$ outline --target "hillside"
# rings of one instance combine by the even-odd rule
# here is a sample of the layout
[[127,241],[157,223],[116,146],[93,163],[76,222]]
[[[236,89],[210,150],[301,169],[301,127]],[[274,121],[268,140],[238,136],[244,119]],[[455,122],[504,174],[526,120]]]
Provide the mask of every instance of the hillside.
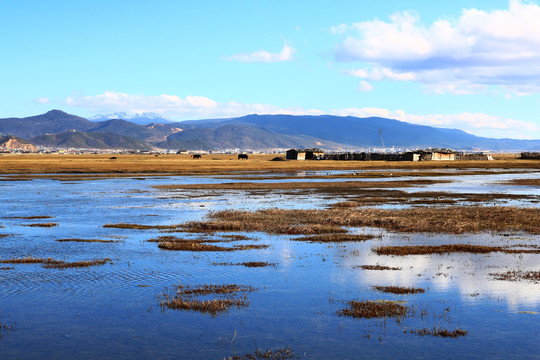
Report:
[[158,146],[169,148],[198,149],[202,150],[221,149],[266,149],[303,147],[317,147],[336,148],[340,145],[307,136],[292,136],[252,126],[228,124],[223,126],[213,127],[200,127],[184,130],[168,136],[166,141],[158,144]]
[[75,131],[68,131],[63,133],[48,135],[42,135],[29,139],[33,144],[48,147],[74,148],[85,149],[118,149],[136,149],[147,150],[151,148],[149,144],[133,138],[121,135],[109,133],[87,133]]
[[0,148],[9,150],[13,150],[17,149],[18,150],[32,151],[37,151],[37,147],[25,140],[11,135],[6,136],[0,136]]

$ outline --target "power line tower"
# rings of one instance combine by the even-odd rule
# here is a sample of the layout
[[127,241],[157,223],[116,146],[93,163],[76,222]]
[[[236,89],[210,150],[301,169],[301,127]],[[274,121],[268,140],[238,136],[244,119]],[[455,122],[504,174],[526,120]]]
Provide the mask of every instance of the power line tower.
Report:
[[383,130],[381,129],[379,129],[379,134],[381,141],[383,149],[384,148],[385,148],[384,142],[383,139]]

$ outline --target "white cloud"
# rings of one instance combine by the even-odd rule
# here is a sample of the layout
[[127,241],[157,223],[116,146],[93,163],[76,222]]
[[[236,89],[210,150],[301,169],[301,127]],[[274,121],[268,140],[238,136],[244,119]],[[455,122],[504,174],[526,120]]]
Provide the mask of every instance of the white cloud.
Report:
[[50,101],[51,100],[47,97],[39,97],[35,99],[34,102],[40,104],[48,104]]
[[426,85],[428,89],[437,92],[466,93],[483,91],[490,85],[499,86],[516,93],[540,93],[540,6],[531,2],[511,0],[508,9],[491,11],[466,8],[458,19],[440,19],[427,26],[421,23],[418,14],[411,12],[404,12],[392,15],[389,22],[377,20],[335,26],[331,30],[333,34],[346,36],[335,50],[335,56],[338,61],[357,61],[365,63],[363,68],[350,71],[349,74],[371,80],[389,79],[399,81],[417,81]]
[[372,85],[368,82],[364,80],[362,82],[361,80],[359,87],[358,86],[358,91],[363,92],[369,92],[373,90],[374,89],[373,85]]
[[293,60],[294,54],[296,51],[294,48],[286,44],[285,43],[281,51],[277,53],[272,53],[265,50],[261,50],[257,51],[247,54],[235,54],[225,59],[232,61],[236,61],[250,63],[260,62],[267,63],[280,62]]
[[382,108],[349,108],[326,111],[319,109],[306,109],[299,107],[284,108],[268,104],[249,104],[232,101],[226,102],[218,102],[206,97],[189,95],[184,98],[168,94],[148,96],[144,95],[134,95],[118,92],[107,91],[103,94],[92,96],[70,96],[65,101],[65,105],[84,109],[89,112],[95,114],[123,112],[130,114],[149,112],[159,114],[167,118],[178,120],[189,119],[232,117],[242,116],[255,113],[260,114],[322,115],[327,114],[342,116],[370,117],[375,116],[389,118],[421,125],[449,128],[456,128],[480,136],[521,138],[525,139],[540,138],[540,126],[535,123],[481,113],[435,114],[411,114],[401,110],[390,110]]

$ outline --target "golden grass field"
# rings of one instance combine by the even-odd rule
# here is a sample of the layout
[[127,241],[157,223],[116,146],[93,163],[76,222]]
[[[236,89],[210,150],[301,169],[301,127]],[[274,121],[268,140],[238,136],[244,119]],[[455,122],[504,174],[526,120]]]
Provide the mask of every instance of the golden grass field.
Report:
[[188,174],[222,174],[230,172],[258,171],[281,172],[312,170],[348,170],[371,169],[432,169],[449,167],[460,168],[540,168],[540,160],[517,160],[515,154],[501,155],[496,155],[494,161],[393,162],[377,161],[335,161],[331,160],[317,161],[269,161],[278,154],[250,154],[248,160],[238,160],[236,155],[202,155],[202,159],[192,159],[190,155],[133,155],[89,154],[75,155],[53,154],[1,154],[0,159],[0,174],[85,174],[89,173],[100,174],[134,174],[139,173],[150,174],[155,173]]

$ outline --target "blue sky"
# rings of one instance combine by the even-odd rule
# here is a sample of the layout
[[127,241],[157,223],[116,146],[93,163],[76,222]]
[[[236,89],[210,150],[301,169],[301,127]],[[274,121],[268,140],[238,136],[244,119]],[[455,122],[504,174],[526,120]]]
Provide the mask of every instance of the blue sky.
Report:
[[316,1],[151,1],[22,1],[0,0],[0,117],[24,117],[56,109],[87,117],[97,114],[120,112],[134,113],[156,112],[172,120],[227,117],[256,113],[325,114],[388,117],[419,124],[461,129],[477,135],[495,137],[540,138],[540,2],[523,0],[456,1]]

